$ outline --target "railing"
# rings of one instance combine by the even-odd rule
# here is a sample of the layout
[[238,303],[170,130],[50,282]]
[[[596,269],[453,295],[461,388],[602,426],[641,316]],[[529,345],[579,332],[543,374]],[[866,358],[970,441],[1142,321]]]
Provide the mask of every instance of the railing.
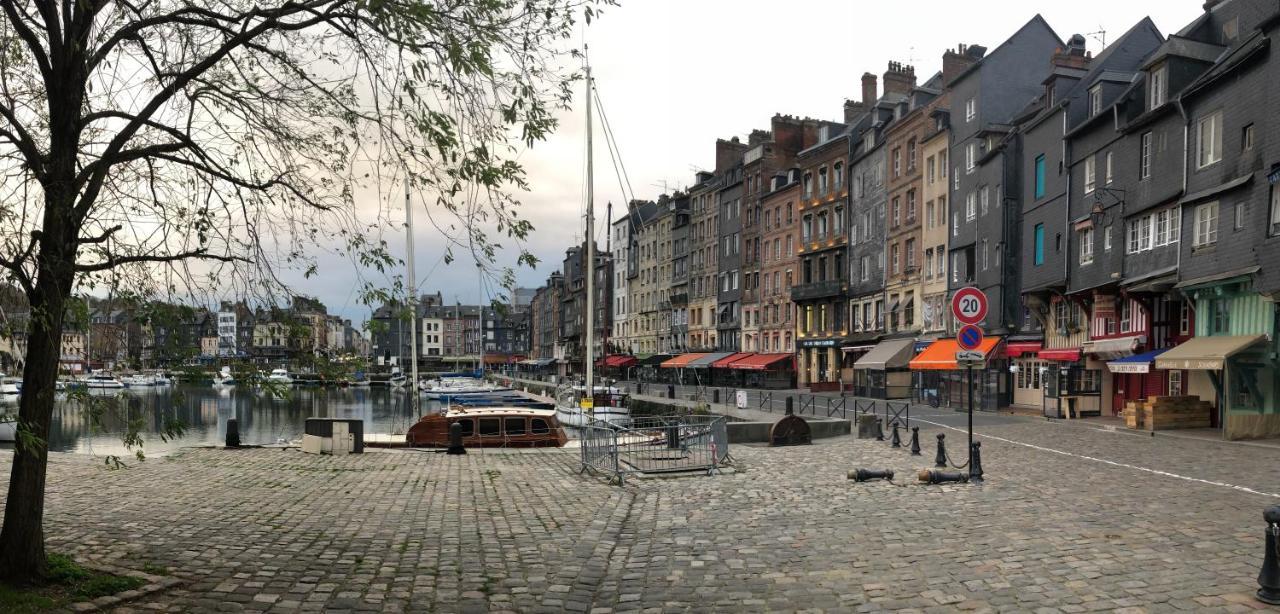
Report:
[[726,420],[723,416],[689,416],[633,418],[621,426],[596,421],[581,429],[581,470],[606,474],[622,485],[627,474],[705,471],[711,475],[728,457],[728,446]]

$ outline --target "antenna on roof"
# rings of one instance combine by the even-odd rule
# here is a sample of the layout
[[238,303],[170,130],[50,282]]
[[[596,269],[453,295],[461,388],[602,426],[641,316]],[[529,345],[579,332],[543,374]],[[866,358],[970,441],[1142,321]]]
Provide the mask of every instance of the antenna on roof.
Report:
[[1085,35],[1096,40],[1098,40],[1104,50],[1106,47],[1106,30],[1099,24],[1099,30],[1095,32],[1085,33]]

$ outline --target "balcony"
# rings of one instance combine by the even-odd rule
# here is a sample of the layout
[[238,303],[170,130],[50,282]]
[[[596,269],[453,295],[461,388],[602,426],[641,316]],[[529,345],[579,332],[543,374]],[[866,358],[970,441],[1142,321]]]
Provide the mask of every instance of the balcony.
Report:
[[670,299],[670,305],[677,307],[683,307],[688,305],[689,295],[685,293],[679,294],[673,294]]
[[839,296],[846,292],[846,287],[843,281],[839,280],[830,280],[805,284],[798,284],[791,287],[791,297],[793,301],[809,300]]

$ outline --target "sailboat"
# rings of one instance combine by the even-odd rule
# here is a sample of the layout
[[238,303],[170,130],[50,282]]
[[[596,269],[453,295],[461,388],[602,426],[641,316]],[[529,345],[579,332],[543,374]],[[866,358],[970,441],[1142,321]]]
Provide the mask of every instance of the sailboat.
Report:
[[586,293],[585,306],[585,383],[580,386],[570,386],[557,391],[557,417],[562,425],[579,427],[601,422],[616,425],[624,424],[630,417],[626,393],[616,388],[596,385],[594,376],[595,290],[594,198],[592,134],[593,130],[592,109],[594,98],[594,86],[591,76],[591,68],[588,64],[585,69],[586,99],[587,177],[584,272]]

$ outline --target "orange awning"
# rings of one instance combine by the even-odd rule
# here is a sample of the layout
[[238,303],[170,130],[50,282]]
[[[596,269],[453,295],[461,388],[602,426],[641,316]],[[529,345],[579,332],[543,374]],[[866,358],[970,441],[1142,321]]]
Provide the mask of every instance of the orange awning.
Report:
[[[955,358],[955,353],[961,349],[955,339],[939,339],[929,345],[926,349],[910,361],[909,365],[911,370],[957,370],[958,366]],[[1001,337],[985,337],[977,350],[984,353],[989,359],[993,357],[993,351],[1001,341]]]
[[746,359],[753,355],[753,353],[736,353],[716,361],[711,364],[711,368],[729,368],[731,364],[737,361]]
[[666,361],[661,364],[661,368],[681,368],[693,361],[708,355],[707,353],[689,353],[687,354],[680,355]]

